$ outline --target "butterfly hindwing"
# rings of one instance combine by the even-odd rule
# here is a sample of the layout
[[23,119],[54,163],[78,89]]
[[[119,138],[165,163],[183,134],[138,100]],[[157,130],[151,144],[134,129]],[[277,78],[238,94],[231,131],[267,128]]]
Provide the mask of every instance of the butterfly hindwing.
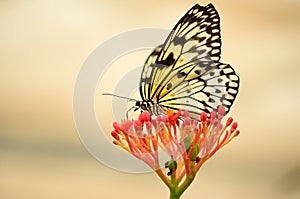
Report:
[[[199,118],[199,114],[203,111],[208,113],[212,111],[217,109],[218,106],[223,105],[225,108],[226,112],[228,112],[238,92],[239,80],[233,69],[230,65],[221,63],[211,62],[211,65],[208,70],[200,74],[193,79],[186,80],[178,86],[171,91],[175,94],[173,96],[169,95],[159,100],[159,105],[165,109],[182,110],[188,110],[193,118]],[[196,71],[192,71],[198,73],[197,69]]]

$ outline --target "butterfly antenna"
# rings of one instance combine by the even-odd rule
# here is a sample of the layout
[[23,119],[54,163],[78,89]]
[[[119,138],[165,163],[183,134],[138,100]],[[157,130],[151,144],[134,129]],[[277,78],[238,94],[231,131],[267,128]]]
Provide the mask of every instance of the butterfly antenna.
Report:
[[138,100],[130,98],[117,95],[109,93],[102,93],[102,95],[107,95],[120,98],[130,100],[128,101],[132,101],[137,102]]

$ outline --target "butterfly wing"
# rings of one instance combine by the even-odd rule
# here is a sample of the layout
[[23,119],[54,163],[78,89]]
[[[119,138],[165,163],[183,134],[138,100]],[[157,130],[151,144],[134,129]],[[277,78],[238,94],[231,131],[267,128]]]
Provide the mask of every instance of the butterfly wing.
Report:
[[143,69],[140,82],[140,93],[143,101],[150,101],[159,105],[162,109],[187,110],[198,117],[199,113],[203,111],[208,112],[215,109],[220,105],[225,106],[228,112],[238,92],[239,80],[232,67],[218,62],[220,58],[221,46],[220,27],[219,23],[220,19],[218,14],[212,4],[203,7],[196,4],[181,18],[167,38],[164,44],[158,47],[151,53],[146,62]]
[[[228,112],[235,99],[238,92],[239,83],[239,79],[234,70],[230,65],[216,62],[210,62],[208,67],[207,65],[204,70],[195,70],[191,72],[197,74],[194,78],[186,79],[184,80],[173,88],[170,94],[164,95],[159,101],[159,105],[163,107],[164,110],[169,109],[177,110],[179,109],[184,110],[188,110],[190,113],[192,118],[199,119],[199,114],[203,111],[209,113],[214,110],[216,110],[218,106],[223,105],[225,108],[226,112]],[[174,71],[174,76],[176,73]]]

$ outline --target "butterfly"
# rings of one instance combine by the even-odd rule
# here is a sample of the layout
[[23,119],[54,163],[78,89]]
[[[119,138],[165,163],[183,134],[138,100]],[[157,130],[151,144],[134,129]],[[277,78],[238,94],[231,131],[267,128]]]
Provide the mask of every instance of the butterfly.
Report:
[[148,111],[153,115],[164,114],[169,109],[176,112],[179,110],[187,110],[190,114],[191,118],[199,120],[199,114],[204,111],[208,114],[212,111],[217,109],[220,105],[225,107],[226,114],[229,111],[238,93],[239,85],[239,77],[231,66],[220,62],[221,49],[220,18],[217,11],[214,6],[210,4],[203,6],[196,4],[179,20],[168,36],[165,42],[154,49],[145,62],[140,79],[139,91],[142,99],[141,101],[136,100],[135,106],[128,110],[127,114],[132,109],[137,110]]
[[136,102],[135,107],[156,114],[165,113],[166,110],[171,109],[177,112],[179,109],[189,111],[192,118],[199,119],[199,114],[204,111],[209,114],[212,111],[217,109],[221,105],[225,107],[226,114],[229,111],[238,93],[240,79],[231,66],[220,62],[221,49],[220,18],[217,11],[213,5],[202,6],[196,4],[182,17],[172,30],[163,44],[154,49],[154,50],[147,59],[144,65],[141,76],[139,90],[142,100]]

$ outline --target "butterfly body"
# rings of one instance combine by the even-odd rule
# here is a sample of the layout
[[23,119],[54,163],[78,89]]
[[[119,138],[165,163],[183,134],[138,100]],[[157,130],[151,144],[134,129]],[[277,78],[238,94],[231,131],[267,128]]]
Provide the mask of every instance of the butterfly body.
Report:
[[189,111],[192,118],[198,119],[200,113],[204,111],[208,113],[216,109],[221,105],[225,107],[226,112],[228,112],[237,95],[239,86],[239,79],[234,70],[230,65],[219,62],[221,51],[220,18],[212,3],[204,7],[196,4],[183,16],[175,26],[163,44],[154,49],[146,61],[141,75],[139,92],[143,101],[137,101],[136,107],[150,112],[156,114],[162,113],[169,109],[176,111],[180,109]]

